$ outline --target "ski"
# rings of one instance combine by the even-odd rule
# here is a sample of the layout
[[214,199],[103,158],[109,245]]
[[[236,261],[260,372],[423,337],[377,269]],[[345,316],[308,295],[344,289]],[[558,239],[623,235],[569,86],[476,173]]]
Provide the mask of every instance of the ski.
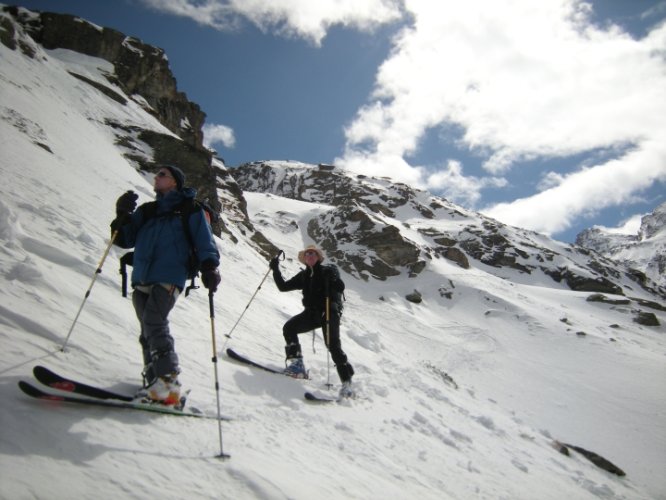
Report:
[[[179,410],[175,408],[156,404],[126,401],[114,399],[105,399],[80,397],[69,395],[51,393],[45,392],[29,383],[24,381],[18,381],[19,388],[28,396],[41,400],[52,401],[109,408],[137,410],[169,415],[210,419],[217,420],[217,416],[208,415],[195,408],[191,408],[186,410]],[[227,421],[232,419],[228,417],[223,416],[219,419]]]
[[347,401],[358,399],[358,396],[355,394],[351,396],[346,397],[323,395],[317,394],[310,392],[305,392],[304,395],[305,400],[312,403],[320,403],[324,404],[329,403],[341,403]]
[[228,357],[234,360],[247,365],[256,368],[266,371],[270,373],[277,374],[294,378],[301,378],[306,379],[310,377],[293,377],[281,370],[264,365],[256,362],[236,352],[229,347],[226,351]]
[[314,403],[322,403],[324,404],[329,403],[340,402],[340,398],[333,398],[325,396],[319,396],[314,394],[310,392],[305,392],[304,396],[306,401]]
[[39,382],[49,387],[67,392],[104,400],[111,399],[130,402],[135,398],[131,396],[117,393],[93,386],[64,377],[43,366],[35,366],[32,373]]

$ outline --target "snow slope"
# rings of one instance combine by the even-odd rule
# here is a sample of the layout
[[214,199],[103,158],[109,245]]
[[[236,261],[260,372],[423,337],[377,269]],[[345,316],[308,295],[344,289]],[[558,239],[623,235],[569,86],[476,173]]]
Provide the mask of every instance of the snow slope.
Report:
[[[70,67],[94,80],[109,69],[106,62],[65,51],[47,52],[45,58],[28,59],[0,44],[0,172],[0,326],[0,498],[42,498],[392,498],[633,499],[666,498],[666,397],[665,328],[633,324],[619,307],[585,302],[586,294],[498,278],[475,268],[465,272],[450,262],[436,261],[417,279],[425,300],[420,306],[403,300],[416,284],[405,277],[366,283],[343,275],[348,287],[342,332],[343,345],[356,370],[357,400],[330,406],[314,406],[303,402],[304,389],[326,392],[326,381],[339,385],[318,332],[312,347],[311,336],[301,338],[312,380],[304,382],[267,374],[233,363],[221,354],[227,346],[279,367],[283,357],[282,323],[301,309],[298,293],[280,294],[268,279],[257,291],[268,266],[234,225],[229,226],[239,242],[217,240],[223,259],[221,288],[215,297],[215,327],[222,412],[234,419],[223,424],[223,449],[232,459],[220,461],[217,422],[122,411],[82,408],[30,400],[17,390],[16,381],[30,378],[31,366],[38,364],[121,392],[135,390],[141,369],[136,323],[130,300],[121,298],[117,270],[120,251],[112,248],[71,336],[68,353],[59,351],[107,245],[115,198],[128,188],[140,192],[142,202],[151,198],[151,182],[127,163],[104,122],[106,118],[168,132],[134,103],[122,108],[66,72]],[[211,328],[206,291],[200,290],[187,299],[180,299],[170,318],[192,404],[210,413],[216,412]],[[328,207],[247,192],[251,220],[288,255],[282,267],[286,276],[299,270],[294,254],[308,242],[304,232],[308,218]],[[568,458],[551,447],[554,438],[595,451],[628,472],[624,478],[605,472],[575,452]],[[452,300],[441,297],[439,289],[453,287]],[[230,337],[226,336],[247,306],[247,312]]]

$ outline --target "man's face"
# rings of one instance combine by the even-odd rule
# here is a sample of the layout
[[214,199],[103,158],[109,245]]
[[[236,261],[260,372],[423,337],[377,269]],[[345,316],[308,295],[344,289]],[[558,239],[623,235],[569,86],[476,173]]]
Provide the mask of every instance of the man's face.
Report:
[[177,187],[177,183],[171,173],[168,169],[160,169],[155,176],[154,181],[154,190],[159,193],[164,194]]

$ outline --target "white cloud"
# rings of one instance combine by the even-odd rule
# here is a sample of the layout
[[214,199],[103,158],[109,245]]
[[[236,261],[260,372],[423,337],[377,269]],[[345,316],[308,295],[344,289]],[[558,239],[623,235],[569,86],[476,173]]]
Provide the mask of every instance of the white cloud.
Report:
[[441,169],[427,177],[427,189],[440,191],[450,201],[468,206],[474,206],[481,199],[481,189],[489,187],[504,187],[508,182],[502,178],[479,178],[472,176],[464,176],[462,166],[459,161],[451,160],[447,163],[446,168]]
[[537,187],[540,191],[545,190],[556,187],[562,183],[565,178],[566,177],[558,173],[550,171],[541,176],[542,178]]
[[[554,234],[567,228],[573,219],[597,208],[623,204],[666,173],[666,155],[659,145],[666,140],[666,23],[657,24],[643,39],[635,39],[620,28],[606,23],[601,27],[591,23],[591,4],[582,0],[476,0],[472,2],[444,0],[142,0],[154,8],[195,19],[199,23],[222,29],[236,28],[243,19],[266,31],[301,38],[319,46],[331,26],[340,25],[367,31],[398,19],[406,25],[393,40],[393,50],[377,71],[374,93],[345,129],[347,142],[343,156],[335,164],[371,175],[384,175],[422,187],[441,188],[451,198],[477,204],[483,188],[502,186],[501,177],[514,168],[539,168],[536,160],[572,156],[629,145],[636,148],[628,153],[620,148],[613,159],[579,166],[579,171],[565,175],[555,172],[543,175],[538,194],[490,209],[499,220]],[[436,165],[411,165],[408,160],[419,152],[420,143],[430,130],[452,126],[463,133],[457,143],[482,158],[487,177],[468,177],[451,158],[441,158]]]
[[203,2],[196,0],[142,0],[145,4],[162,11],[191,18],[201,24],[224,30],[237,28],[242,18],[248,20],[264,31],[273,31],[286,36],[303,38],[316,45],[320,45],[329,28],[334,25],[351,27],[361,30],[370,30],[385,23],[395,21],[401,17],[400,0],[253,0],[210,0]]
[[[464,131],[460,143],[485,158],[484,167],[490,175],[501,175],[522,162],[520,168],[530,168],[528,160],[569,156],[618,145],[634,145],[637,154],[619,152],[615,159],[560,178],[552,173],[541,186],[549,189],[526,199],[495,207],[491,213],[502,221],[552,233],[566,229],[573,218],[598,206],[620,205],[656,179],[666,176],[666,155],[659,144],[666,141],[666,23],[653,30],[644,40],[636,40],[616,27],[600,28],[588,22],[589,4],[574,0],[517,0],[509,2],[485,1],[474,2],[406,0],[405,7],[415,21],[396,38],[392,55],[379,67],[373,101],[361,109],[346,130],[347,152],[358,162],[357,148],[362,148],[368,158],[382,163],[384,153],[393,158],[413,155],[429,129],[452,123]],[[462,173],[454,175],[450,162],[443,165],[442,178],[455,179],[455,185],[465,189]],[[470,179],[468,200],[477,200],[480,179]],[[406,167],[402,164],[395,177],[405,177]],[[422,176],[431,169],[417,169]],[[653,161],[637,161],[640,155]]]
[[221,143],[225,147],[230,149],[235,146],[235,137],[233,129],[227,126],[219,124],[205,124],[203,128],[204,138],[203,142],[206,147],[210,149],[213,144]]
[[370,153],[359,150],[347,152],[344,158],[336,158],[334,164],[350,171],[369,176],[376,176],[380,177],[387,176],[406,183],[418,188],[425,188],[423,181],[423,174],[421,168],[409,165],[402,156],[386,154]]
[[638,234],[640,230],[643,216],[647,214],[638,214],[630,217],[624,220],[616,227],[611,227],[599,226],[605,231],[612,234],[630,235],[634,236]]
[[619,205],[633,198],[640,192],[656,182],[666,182],[666,166],[663,161],[666,156],[666,142],[662,137],[660,142],[648,141],[620,158],[610,160],[605,163],[570,174],[561,178],[558,185],[530,197],[516,200],[510,203],[502,203],[481,210],[486,214],[508,224],[529,228],[548,234],[554,234],[569,228],[573,220],[592,211]]

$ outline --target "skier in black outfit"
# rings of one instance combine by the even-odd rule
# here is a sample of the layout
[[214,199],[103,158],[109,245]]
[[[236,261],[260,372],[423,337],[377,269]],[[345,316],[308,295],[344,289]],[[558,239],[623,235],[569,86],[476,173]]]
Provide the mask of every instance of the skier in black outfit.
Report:
[[340,397],[353,397],[353,391],[351,383],[354,372],[352,365],[348,363],[346,355],[341,347],[340,335],[341,299],[345,286],[339,275],[337,267],[333,265],[322,265],[324,258],[323,253],[313,244],[298,253],[299,261],[307,267],[286,282],[279,269],[279,258],[275,257],[270,262],[275,283],[281,292],[302,290],[304,311],[289,319],[283,326],[283,334],[286,344],[285,351],[288,365],[284,372],[298,378],[304,378],[306,374],[298,334],[307,332],[319,327],[323,330],[326,343],[342,383]]

